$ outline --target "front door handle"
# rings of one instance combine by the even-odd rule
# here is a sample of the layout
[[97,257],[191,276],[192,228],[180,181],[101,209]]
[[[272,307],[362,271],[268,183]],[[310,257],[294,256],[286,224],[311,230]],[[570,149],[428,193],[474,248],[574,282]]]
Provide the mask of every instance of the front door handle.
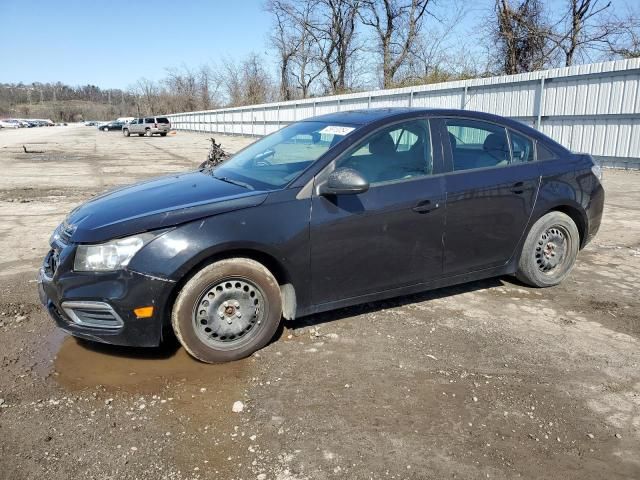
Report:
[[516,194],[522,194],[524,191],[524,182],[517,182],[511,187],[511,191]]
[[436,209],[440,206],[439,202],[432,202],[429,200],[425,200],[420,202],[415,206],[412,209],[414,212],[422,214],[431,212],[431,211]]

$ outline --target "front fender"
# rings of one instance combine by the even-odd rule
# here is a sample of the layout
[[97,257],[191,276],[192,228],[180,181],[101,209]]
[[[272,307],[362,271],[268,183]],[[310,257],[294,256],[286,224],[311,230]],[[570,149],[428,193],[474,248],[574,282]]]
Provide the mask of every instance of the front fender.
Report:
[[298,294],[305,298],[304,293],[307,289],[309,280],[309,219],[310,199],[295,199],[295,191],[285,196],[282,192],[275,195],[260,206],[234,211],[187,223],[177,227],[158,237],[142,249],[132,260],[128,269],[145,274],[178,282],[195,267],[210,258],[226,255],[230,252],[255,252],[274,260],[293,284]]

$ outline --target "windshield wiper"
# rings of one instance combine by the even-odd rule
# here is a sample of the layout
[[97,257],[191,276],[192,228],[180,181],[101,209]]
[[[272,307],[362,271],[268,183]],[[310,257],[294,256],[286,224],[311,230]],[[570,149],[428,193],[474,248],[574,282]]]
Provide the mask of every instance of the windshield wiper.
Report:
[[232,184],[243,187],[250,190],[255,190],[254,187],[247,183],[227,177],[216,176],[215,174],[212,174],[213,178]]

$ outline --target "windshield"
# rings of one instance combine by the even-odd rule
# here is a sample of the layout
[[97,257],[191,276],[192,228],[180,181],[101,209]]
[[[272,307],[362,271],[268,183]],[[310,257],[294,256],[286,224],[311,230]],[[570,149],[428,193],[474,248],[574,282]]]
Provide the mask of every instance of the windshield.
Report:
[[271,190],[283,187],[297,177],[305,169],[327,151],[355,129],[355,126],[343,125],[337,125],[331,122],[296,122],[256,142],[240,152],[214,170],[213,175],[218,178],[247,184],[254,189],[263,190]]

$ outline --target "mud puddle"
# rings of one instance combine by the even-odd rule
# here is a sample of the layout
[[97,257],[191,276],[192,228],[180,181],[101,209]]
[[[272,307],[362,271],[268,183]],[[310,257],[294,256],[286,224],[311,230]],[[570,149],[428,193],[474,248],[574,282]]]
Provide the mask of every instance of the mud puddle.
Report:
[[170,342],[158,348],[134,348],[113,346],[79,340],[69,336],[64,339],[55,358],[53,375],[56,381],[67,390],[80,390],[100,386],[105,389],[139,393],[148,393],[157,392],[168,386],[179,384],[230,386],[246,381],[253,360],[249,359],[218,365],[204,364],[192,358],[175,342]]

